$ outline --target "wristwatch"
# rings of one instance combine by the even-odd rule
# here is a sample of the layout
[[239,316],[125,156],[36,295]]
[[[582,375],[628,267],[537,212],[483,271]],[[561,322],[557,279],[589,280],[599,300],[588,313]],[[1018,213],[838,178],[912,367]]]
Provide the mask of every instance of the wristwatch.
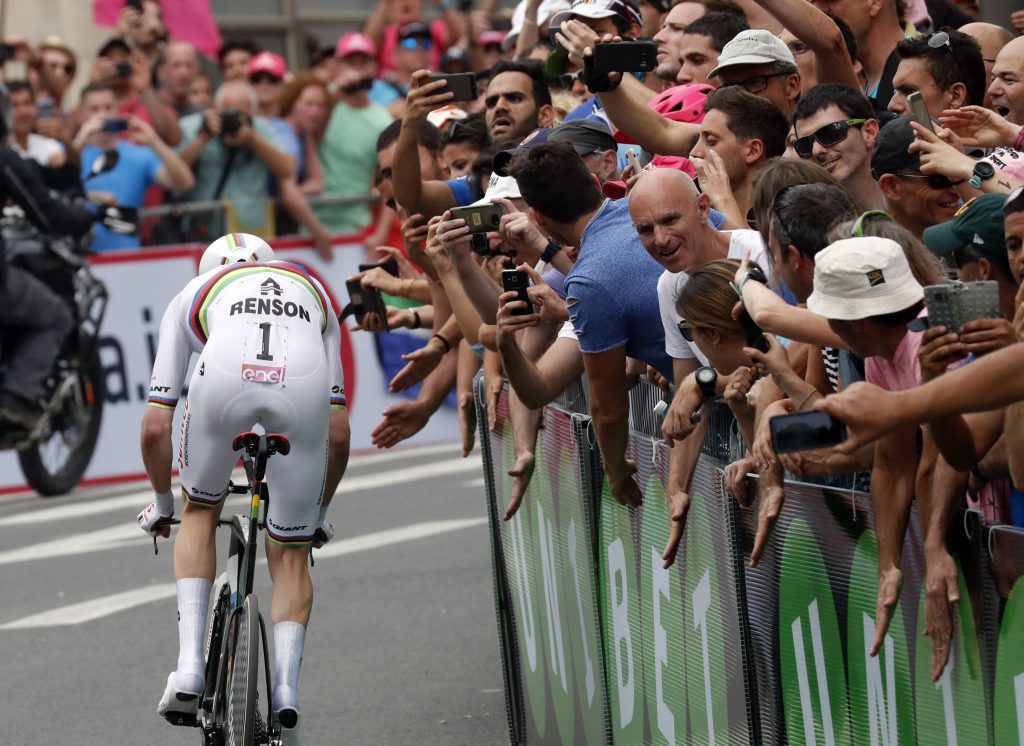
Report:
[[705,401],[714,398],[715,394],[715,387],[718,376],[716,369],[710,366],[703,366],[695,371],[695,376],[701,395]]
[[562,245],[553,239],[549,239],[548,243],[540,258],[544,263],[550,263],[556,254],[562,249]]
[[976,189],[980,189],[983,181],[990,179],[995,175],[995,169],[993,165],[986,161],[980,160],[975,163],[973,169],[972,174],[969,180],[970,185]]
[[735,286],[737,294],[742,301],[743,288],[748,280],[752,280],[767,286],[768,280],[764,272],[760,266],[756,265],[751,265],[747,271],[741,277],[739,283]]

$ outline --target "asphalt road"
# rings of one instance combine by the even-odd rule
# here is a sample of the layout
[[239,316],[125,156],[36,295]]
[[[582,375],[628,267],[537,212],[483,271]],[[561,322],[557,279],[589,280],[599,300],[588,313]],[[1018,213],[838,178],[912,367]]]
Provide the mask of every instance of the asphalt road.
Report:
[[[508,743],[495,618],[481,467],[477,454],[463,461],[452,444],[355,457],[330,513],[338,534],[333,543],[315,554],[315,598],[299,689],[306,746],[343,744],[494,745]],[[169,726],[154,710],[178,654],[171,545],[163,541],[159,557],[135,523],[135,514],[151,500],[144,484],[82,490],[61,498],[0,497],[0,697],[4,745],[82,744],[167,746],[200,743],[198,730]],[[261,608],[269,615],[269,582],[265,564],[258,568]],[[226,554],[225,529],[218,554]]]

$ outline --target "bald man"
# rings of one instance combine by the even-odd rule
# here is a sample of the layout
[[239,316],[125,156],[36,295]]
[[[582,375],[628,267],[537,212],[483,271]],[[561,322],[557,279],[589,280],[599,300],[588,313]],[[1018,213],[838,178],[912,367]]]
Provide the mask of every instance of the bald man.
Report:
[[991,82],[987,92],[993,109],[1012,123],[1024,126],[1024,37],[1017,37],[1006,44],[999,52],[992,67]]
[[158,71],[158,76],[160,83],[159,94],[164,103],[174,108],[179,118],[201,110],[191,103],[189,96],[192,83],[198,74],[200,69],[198,55],[195,47],[187,41],[170,40],[164,48]]
[[[964,25],[959,30],[975,39],[981,48],[986,75],[986,81],[991,81],[992,70],[997,56],[1004,46],[1013,39],[1013,34],[1005,28],[995,24],[980,22],[973,22]],[[986,91],[983,105],[987,108],[991,108],[990,94]]]

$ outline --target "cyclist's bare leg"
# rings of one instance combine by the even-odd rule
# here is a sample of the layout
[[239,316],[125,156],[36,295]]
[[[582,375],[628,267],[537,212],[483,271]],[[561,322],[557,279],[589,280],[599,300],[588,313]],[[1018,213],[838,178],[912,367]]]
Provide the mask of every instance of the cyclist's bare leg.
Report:
[[321,514],[329,505],[346,470],[349,456],[350,444],[350,430],[348,410],[332,410],[329,417],[328,442],[328,460]]
[[186,501],[179,528],[174,542],[174,563],[176,579],[191,578],[203,578],[213,581],[216,564],[216,530],[223,503],[215,507],[199,506]]
[[274,651],[275,665],[272,704],[274,711],[279,713],[282,725],[287,728],[295,727],[298,708],[297,688],[300,662],[302,658],[305,632],[312,606],[313,590],[308,568],[309,547],[285,547],[267,540],[266,545],[268,563],[273,585],[271,616],[274,627]]

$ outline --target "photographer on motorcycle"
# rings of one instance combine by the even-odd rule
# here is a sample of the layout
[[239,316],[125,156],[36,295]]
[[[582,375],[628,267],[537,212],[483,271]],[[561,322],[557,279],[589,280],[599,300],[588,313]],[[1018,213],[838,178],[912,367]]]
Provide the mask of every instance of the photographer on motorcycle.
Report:
[[[28,428],[34,424],[41,412],[39,401],[44,392],[45,381],[73,322],[72,314],[65,301],[40,280],[25,270],[7,265],[2,237],[0,239],[0,328],[11,333],[12,352],[5,354],[5,364],[0,384],[0,429],[13,424]],[[23,160],[14,150],[0,146],[0,205],[12,201],[22,208],[28,220],[47,235],[66,235],[77,238],[85,234],[94,222],[94,215],[84,207],[66,204],[52,197],[37,174],[34,164]]]

